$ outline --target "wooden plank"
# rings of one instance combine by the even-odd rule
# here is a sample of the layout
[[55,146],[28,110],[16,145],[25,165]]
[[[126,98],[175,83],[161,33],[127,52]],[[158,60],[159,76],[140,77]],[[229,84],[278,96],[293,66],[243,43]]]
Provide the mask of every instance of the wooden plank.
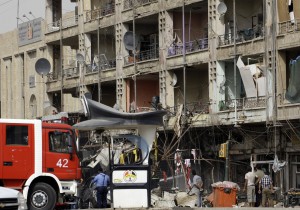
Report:
[[[288,8],[288,0],[280,0],[278,1],[277,2],[278,12],[279,22],[283,22],[288,21],[290,20]],[[295,5],[294,6],[295,8]]]

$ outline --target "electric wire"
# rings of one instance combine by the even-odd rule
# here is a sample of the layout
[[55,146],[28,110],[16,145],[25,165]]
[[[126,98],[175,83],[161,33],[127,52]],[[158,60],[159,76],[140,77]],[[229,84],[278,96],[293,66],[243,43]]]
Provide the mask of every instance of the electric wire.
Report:
[[[2,15],[10,11],[12,10],[10,9],[15,9],[16,5],[12,4],[14,5],[9,6],[11,7],[5,8],[2,12],[1,10],[0,15]],[[1,6],[2,6],[14,0],[9,0],[11,1],[7,1],[1,4],[0,5]]]
[[0,4],[0,6],[2,6],[12,1],[15,1],[13,0],[9,0],[5,2]]

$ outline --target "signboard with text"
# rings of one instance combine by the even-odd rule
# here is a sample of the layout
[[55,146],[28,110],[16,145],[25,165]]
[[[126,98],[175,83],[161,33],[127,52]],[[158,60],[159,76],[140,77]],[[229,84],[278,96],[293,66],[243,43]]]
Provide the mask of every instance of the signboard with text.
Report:
[[22,46],[36,42],[41,41],[42,30],[41,26],[42,18],[37,18],[20,24],[18,26],[19,46]]

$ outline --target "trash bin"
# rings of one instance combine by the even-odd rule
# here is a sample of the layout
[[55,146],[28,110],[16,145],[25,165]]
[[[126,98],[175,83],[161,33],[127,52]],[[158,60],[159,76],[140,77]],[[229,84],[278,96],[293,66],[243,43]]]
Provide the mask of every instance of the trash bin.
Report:
[[236,198],[237,190],[238,189],[234,188],[215,187],[213,189],[213,207],[233,207],[233,205],[236,205]]

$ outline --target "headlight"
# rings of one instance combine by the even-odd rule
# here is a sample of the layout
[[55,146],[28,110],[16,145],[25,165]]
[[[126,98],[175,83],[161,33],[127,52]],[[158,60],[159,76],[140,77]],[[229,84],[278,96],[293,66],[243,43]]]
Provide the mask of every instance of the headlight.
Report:
[[27,206],[26,201],[22,193],[19,192],[18,195],[18,203],[19,205],[18,210],[27,210],[28,209]]

